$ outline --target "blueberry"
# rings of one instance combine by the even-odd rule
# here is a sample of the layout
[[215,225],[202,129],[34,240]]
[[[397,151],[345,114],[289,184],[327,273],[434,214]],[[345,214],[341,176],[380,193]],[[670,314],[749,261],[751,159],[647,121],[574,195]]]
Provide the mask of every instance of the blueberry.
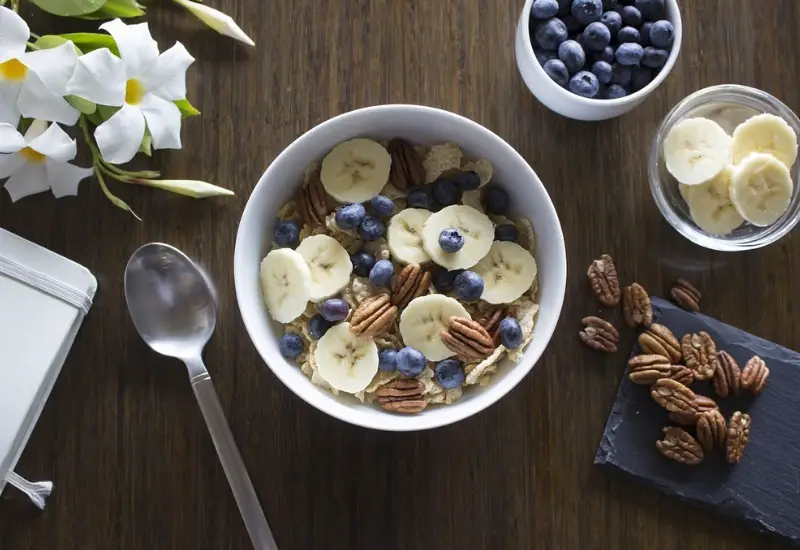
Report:
[[278,246],[287,246],[291,247],[297,244],[299,236],[299,227],[294,221],[278,221],[274,230],[273,239]]
[[429,187],[418,187],[410,191],[406,199],[408,207],[432,210],[434,203],[432,194]]
[[397,370],[405,376],[412,377],[417,377],[424,371],[426,364],[425,356],[419,351],[411,347],[403,347],[395,356]]
[[624,97],[627,95],[626,89],[617,84],[612,84],[606,89],[605,99],[616,99]]
[[587,26],[583,33],[583,43],[590,49],[596,51],[602,51],[611,42],[611,32],[602,22],[594,22]]
[[585,54],[581,45],[577,42],[573,40],[567,40],[560,45],[558,49],[558,54],[559,58],[564,64],[569,72],[572,73],[579,71],[584,66],[585,60]]
[[557,49],[560,44],[567,39],[568,33],[566,26],[560,19],[552,18],[537,26],[535,30],[535,42],[544,49],[553,51]]
[[434,200],[442,206],[449,206],[457,203],[461,197],[461,193],[455,182],[449,178],[441,175],[432,185]]
[[602,61],[596,61],[592,66],[591,72],[597,77],[598,81],[602,84],[610,84],[612,77],[612,68],[610,64],[606,62]]
[[394,267],[391,261],[387,260],[378,260],[369,272],[369,280],[372,285],[377,287],[388,286],[394,273]]
[[385,224],[379,219],[369,215],[367,215],[361,223],[358,230],[362,238],[366,241],[372,241],[376,240],[384,235],[386,228]]
[[318,339],[322,337],[329,329],[333,325],[319,314],[317,314],[309,320],[308,324],[308,328],[309,332],[313,338]]
[[668,49],[672,46],[674,39],[674,28],[671,22],[663,19],[652,24],[649,33],[649,40],[652,45],[664,49]]
[[548,61],[552,59],[557,59],[557,55],[553,52],[546,51],[540,48],[535,48],[534,51],[535,56],[540,65],[544,65]]
[[294,333],[286,333],[281,339],[279,343],[279,350],[282,356],[288,359],[293,359],[299,356],[302,352],[304,348],[304,343],[302,337]]
[[319,306],[319,313],[326,321],[335,322],[342,321],[347,317],[350,308],[348,303],[345,300],[337,298],[333,298],[322,302]]
[[565,64],[559,59],[554,59],[546,62],[543,67],[546,74],[555,82],[562,87],[566,87],[569,77],[569,72]]
[[364,277],[368,277],[372,268],[375,263],[375,259],[373,255],[363,251],[355,253],[351,257],[351,262],[353,266],[353,270],[357,276]]
[[465,380],[465,374],[461,363],[454,359],[445,359],[436,364],[434,371],[435,378],[442,388],[449,390],[457,388],[464,384]]
[[643,49],[643,56],[641,62],[642,66],[653,68],[660,68],[664,66],[670,54],[666,50],[652,47],[653,46],[648,46]]
[[397,366],[396,359],[397,359],[398,351],[394,349],[383,349],[379,354],[379,363],[378,368],[382,371],[388,371],[390,372],[396,370]]
[[563,17],[570,13],[570,10],[573,0],[557,0],[559,5],[559,9],[557,13],[558,15]]
[[456,295],[461,300],[469,301],[478,300],[483,293],[484,287],[484,282],[480,275],[472,271],[464,271],[455,278],[454,284]]
[[617,35],[617,42],[621,44],[626,43],[638,43],[641,41],[641,37],[639,31],[635,28],[629,26],[625,26],[619,31]]
[[510,204],[510,198],[506,191],[500,187],[492,185],[486,188],[483,197],[484,206],[490,214],[503,215],[508,211]]
[[569,33],[575,33],[581,30],[583,26],[575,17],[570,14],[562,17],[562,21],[563,21]]
[[616,35],[622,27],[622,19],[620,14],[614,11],[605,11],[601,16],[599,22],[607,27],[612,37]]
[[653,77],[651,71],[646,67],[637,67],[633,69],[632,82],[632,87],[633,91],[638,91],[647,86],[651,82]]
[[390,217],[394,212],[395,206],[392,200],[385,196],[381,195],[377,195],[371,199],[370,203],[374,212],[378,215],[384,217]]
[[532,16],[538,19],[547,19],[556,15],[559,10],[559,3],[555,0],[534,0],[531,9]]
[[444,268],[439,267],[433,272],[432,281],[434,286],[438,292],[443,293],[450,292],[454,287],[454,282],[456,278],[463,270],[459,270],[449,271]]
[[502,224],[495,227],[495,232],[494,239],[497,241],[511,241],[513,242],[517,240],[519,236],[519,232],[516,226],[510,223],[508,224]]
[[452,228],[447,228],[440,232],[438,240],[439,245],[444,252],[449,253],[454,253],[459,251],[464,245],[464,238],[459,230]]
[[335,222],[338,227],[345,230],[354,229],[359,226],[366,216],[366,212],[363,205],[355,203],[349,203],[337,208],[335,215]]
[[601,0],[574,0],[571,9],[572,15],[580,22],[585,25],[598,20],[603,12],[603,8]]
[[651,45],[650,34],[653,23],[651,22],[644,22],[639,28],[640,39],[640,43],[644,46]]
[[462,191],[474,190],[479,188],[481,183],[480,176],[474,171],[460,171],[453,176],[453,180],[458,188]]
[[665,0],[635,0],[635,5],[639,10],[645,19],[648,19],[654,21],[664,17],[666,13],[665,4]]
[[593,73],[586,71],[581,71],[572,77],[569,82],[569,90],[573,93],[582,97],[591,98],[596,96],[599,90],[599,80]]
[[612,63],[612,83],[620,86],[624,88],[630,85],[632,77],[632,68],[616,63]]
[[621,17],[624,24],[630,26],[637,27],[642,24],[643,20],[642,14],[636,7],[632,6],[624,6],[621,12]]
[[634,43],[624,43],[618,47],[615,53],[615,58],[617,62],[623,65],[629,65],[627,66],[635,65],[642,60],[643,53],[643,49],[641,45]]
[[594,61],[603,61],[610,64],[614,62],[614,50],[611,46],[607,46],[602,52],[597,52],[594,57]]
[[498,328],[501,344],[508,349],[513,349],[518,347],[521,345],[523,337],[521,327],[518,321],[512,317],[506,317],[500,321]]

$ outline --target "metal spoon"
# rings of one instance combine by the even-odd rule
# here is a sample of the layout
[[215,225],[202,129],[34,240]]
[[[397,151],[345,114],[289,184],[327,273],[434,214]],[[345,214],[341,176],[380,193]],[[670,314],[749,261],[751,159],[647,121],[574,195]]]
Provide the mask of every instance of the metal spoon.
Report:
[[254,547],[260,550],[277,550],[276,544],[227,422],[209,374],[202,360],[202,351],[214,331],[216,322],[216,296],[212,283],[200,268],[182,252],[171,246],[159,243],[150,243],[139,248],[129,259],[124,276],[125,297],[134,324],[145,342],[158,353],[180,359],[186,364],[193,389]]

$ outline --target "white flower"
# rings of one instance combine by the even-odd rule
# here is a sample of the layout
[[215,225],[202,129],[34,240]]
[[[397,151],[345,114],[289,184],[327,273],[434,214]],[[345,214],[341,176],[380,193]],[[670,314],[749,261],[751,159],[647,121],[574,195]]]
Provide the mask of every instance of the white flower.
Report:
[[173,101],[185,98],[185,72],[194,59],[179,42],[161,55],[146,23],[128,25],[117,19],[99,26],[113,35],[121,56],[116,58],[107,48],[99,49],[79,57],[75,71],[67,86],[67,92],[101,105],[121,106],[120,110],[96,129],[95,138],[104,159],[110,163],[119,164],[127,162],[135,155],[144,136],[146,126],[152,137],[152,146],[157,149],[180,149],[181,113]]
[[184,7],[211,28],[221,34],[233,38],[251,46],[256,46],[251,38],[247,36],[231,17],[211,7],[188,0],[173,0],[178,4]]
[[0,178],[10,178],[4,185],[14,203],[23,197],[51,189],[56,198],[77,194],[79,182],[92,174],[92,169],[79,168],[67,162],[75,158],[77,151],[76,141],[71,139],[55,122],[48,127],[45,121],[35,120],[23,137],[14,126],[0,122],[0,152],[5,154],[0,155]]
[[38,118],[55,121],[69,125],[75,124],[80,113],[64,99],[67,83],[74,70],[78,56],[71,41],[55,48],[26,53],[26,45],[30,35],[29,27],[20,16],[8,8],[0,7],[0,122],[16,125],[21,114],[29,118]]

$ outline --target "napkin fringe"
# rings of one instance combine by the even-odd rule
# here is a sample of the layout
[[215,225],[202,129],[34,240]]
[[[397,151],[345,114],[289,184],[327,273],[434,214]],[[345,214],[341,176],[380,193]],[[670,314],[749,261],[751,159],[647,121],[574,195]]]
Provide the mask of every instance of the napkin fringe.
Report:
[[44,511],[46,498],[50,495],[53,489],[53,483],[49,481],[37,482],[31,482],[25,479],[13,472],[8,472],[5,476],[5,480],[11,485],[25,494],[35,506]]

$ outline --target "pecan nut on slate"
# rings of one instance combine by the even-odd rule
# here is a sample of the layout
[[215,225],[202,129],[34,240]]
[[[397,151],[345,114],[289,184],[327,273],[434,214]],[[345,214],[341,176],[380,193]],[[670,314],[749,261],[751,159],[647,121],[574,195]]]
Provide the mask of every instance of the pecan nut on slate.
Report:
[[693,380],[693,374],[691,370],[681,365],[673,365],[664,357],[660,355],[639,355],[630,359],[628,363],[629,371],[629,379],[636,384],[651,385],[660,379],[665,378],[676,380],[688,386]]
[[499,326],[502,319],[506,317],[506,312],[505,308],[500,307],[496,307],[490,309],[477,319],[478,323],[489,333],[496,347],[499,343]]
[[727,428],[725,419],[719,410],[714,409],[701,414],[696,423],[697,438],[706,453],[710,453],[714,449],[724,449],[727,433]]
[[751,421],[750,416],[738,411],[733,414],[728,423],[726,451],[726,458],[727,462],[734,464],[738,463],[742,457],[749,440]]
[[681,345],[683,358],[686,366],[693,370],[697,380],[707,380],[711,379],[716,371],[718,364],[716,345],[711,337],[705,332],[701,332],[694,334],[688,334],[684,335]]
[[712,380],[712,384],[715,391],[720,397],[727,397],[730,395],[738,396],[740,392],[740,369],[736,361],[730,354],[723,350],[717,352],[718,364]]
[[687,311],[696,312],[700,311],[699,303],[702,296],[700,292],[690,283],[683,278],[679,278],[674,283],[670,291],[670,295],[673,301],[679,306]]
[[740,382],[741,388],[745,389],[758,396],[764,388],[767,382],[769,371],[764,361],[759,356],[753,356],[745,365],[741,372]]
[[391,158],[389,181],[396,188],[402,190],[406,190],[424,183],[425,175],[423,160],[414,148],[412,144],[401,138],[395,138],[388,142],[387,149]]
[[319,168],[310,177],[308,183],[301,188],[296,197],[298,213],[303,221],[312,227],[321,227],[325,226],[325,220],[328,212],[326,192],[321,182]]
[[482,360],[492,354],[495,348],[493,340],[487,331],[477,322],[468,318],[456,317],[450,317],[448,329],[440,331],[440,337],[445,346],[464,360]]
[[654,323],[650,325],[646,331],[641,333],[638,338],[639,345],[644,353],[661,355],[667,358],[673,363],[677,363],[682,359],[681,344],[672,332],[666,327],[660,324]]
[[681,428],[677,427],[667,427],[663,428],[664,435],[662,439],[656,442],[656,446],[659,452],[667,458],[688,465],[696,465],[703,461],[704,457],[704,452],[699,442],[687,432]]
[[593,261],[586,272],[592,289],[597,296],[602,305],[609,307],[614,307],[620,302],[621,292],[617,272],[611,256],[607,254],[603,254],[599,259]]
[[650,298],[646,290],[637,282],[623,288],[622,299],[623,316],[627,325],[632,328],[634,328],[640,325],[648,326],[652,323],[653,317],[652,307]]
[[617,345],[619,341],[619,334],[616,328],[610,323],[597,317],[591,316],[582,319],[583,330],[579,332],[579,336],[582,342],[587,346],[598,351],[613,353],[617,351]]
[[394,412],[410,414],[417,413],[426,408],[427,402],[423,397],[425,387],[423,383],[417,379],[405,378],[401,378],[392,381],[378,389],[375,393],[379,404],[386,410]]
[[365,299],[353,313],[350,321],[352,333],[358,336],[368,337],[372,337],[387,331],[391,326],[398,312],[398,308],[391,305],[389,296],[385,293]]
[[392,303],[400,309],[404,308],[414,299],[426,293],[429,287],[431,279],[430,272],[423,270],[419,264],[408,264],[400,271],[395,280],[393,287],[391,299]]
[[696,418],[705,411],[709,410],[718,409],[717,404],[710,398],[700,395],[695,394],[689,387],[675,380],[669,379],[660,379],[655,382],[651,388],[651,396],[655,402],[670,412]]

